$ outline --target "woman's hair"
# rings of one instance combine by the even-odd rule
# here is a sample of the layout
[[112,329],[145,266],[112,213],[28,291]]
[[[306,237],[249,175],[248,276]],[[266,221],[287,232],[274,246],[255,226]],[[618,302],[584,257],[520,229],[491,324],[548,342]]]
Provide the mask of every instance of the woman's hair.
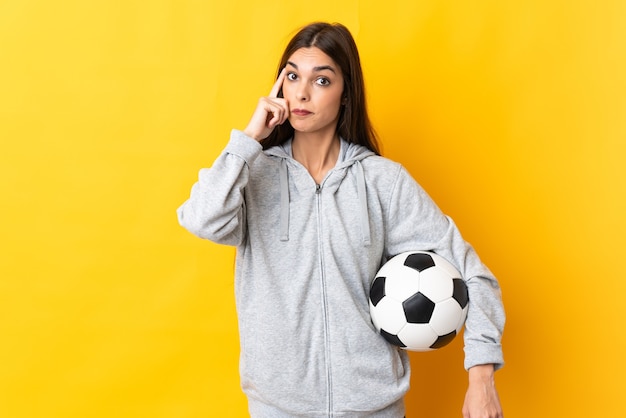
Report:
[[[316,47],[334,60],[341,69],[344,81],[343,102],[340,112],[337,128],[338,135],[348,142],[364,146],[377,154],[380,154],[376,136],[368,116],[363,75],[357,46],[349,30],[343,24],[318,22],[305,26],[291,39],[282,56],[278,69],[277,78],[281,71],[286,65],[289,58],[300,48]],[[293,136],[294,130],[288,120],[276,127],[268,137],[260,142],[264,149],[281,144]]]

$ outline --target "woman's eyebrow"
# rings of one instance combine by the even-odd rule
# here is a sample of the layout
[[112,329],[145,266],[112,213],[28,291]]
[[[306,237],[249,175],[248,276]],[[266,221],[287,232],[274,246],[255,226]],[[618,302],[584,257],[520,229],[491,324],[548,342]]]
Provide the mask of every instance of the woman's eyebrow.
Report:
[[[328,70],[334,73],[336,73],[335,69],[332,66],[328,65],[323,65],[319,66],[313,67],[313,72],[319,72],[324,70]],[[298,66],[294,63],[290,61],[287,61],[287,64],[292,66],[293,67],[297,70],[298,68]]]

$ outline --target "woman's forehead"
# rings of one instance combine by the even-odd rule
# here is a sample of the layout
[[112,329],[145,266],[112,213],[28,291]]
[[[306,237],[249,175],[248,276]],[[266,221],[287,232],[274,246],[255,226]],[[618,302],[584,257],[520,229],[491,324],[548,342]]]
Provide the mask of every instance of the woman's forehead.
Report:
[[317,47],[308,47],[306,48],[301,48],[297,50],[288,58],[287,63],[299,70],[306,70],[304,69],[315,71],[329,70],[335,72],[339,72],[338,66],[333,59]]

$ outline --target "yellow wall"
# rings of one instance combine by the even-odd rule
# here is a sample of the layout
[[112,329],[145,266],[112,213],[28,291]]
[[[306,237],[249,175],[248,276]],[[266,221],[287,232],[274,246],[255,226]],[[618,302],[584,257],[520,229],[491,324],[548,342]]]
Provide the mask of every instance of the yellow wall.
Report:
[[[246,402],[239,389],[237,366],[238,345],[233,297],[233,250],[198,240],[177,225],[174,210],[185,199],[200,167],[209,165],[226,142],[231,127],[243,128],[259,96],[269,91],[280,52],[296,27],[315,19],[342,21],[353,31],[361,50],[373,116],[387,156],[402,162],[453,218],[501,280],[509,319],[504,341],[508,365],[496,376],[507,417],[620,417],[626,415],[623,397],[626,304],[623,271],[626,201],[626,3],[620,0],[546,1],[331,1],[306,2],[206,1],[0,0],[0,232],[0,418],[163,417],[245,417]],[[458,417],[466,385],[459,339],[440,352],[411,355],[415,374],[408,404],[410,417]]]

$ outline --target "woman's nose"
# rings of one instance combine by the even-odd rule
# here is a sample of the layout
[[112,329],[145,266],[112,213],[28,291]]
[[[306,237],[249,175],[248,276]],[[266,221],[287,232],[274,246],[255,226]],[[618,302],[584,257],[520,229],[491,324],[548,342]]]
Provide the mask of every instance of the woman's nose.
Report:
[[308,89],[305,83],[302,83],[298,88],[296,92],[296,99],[299,101],[308,101],[309,99],[309,94]]

